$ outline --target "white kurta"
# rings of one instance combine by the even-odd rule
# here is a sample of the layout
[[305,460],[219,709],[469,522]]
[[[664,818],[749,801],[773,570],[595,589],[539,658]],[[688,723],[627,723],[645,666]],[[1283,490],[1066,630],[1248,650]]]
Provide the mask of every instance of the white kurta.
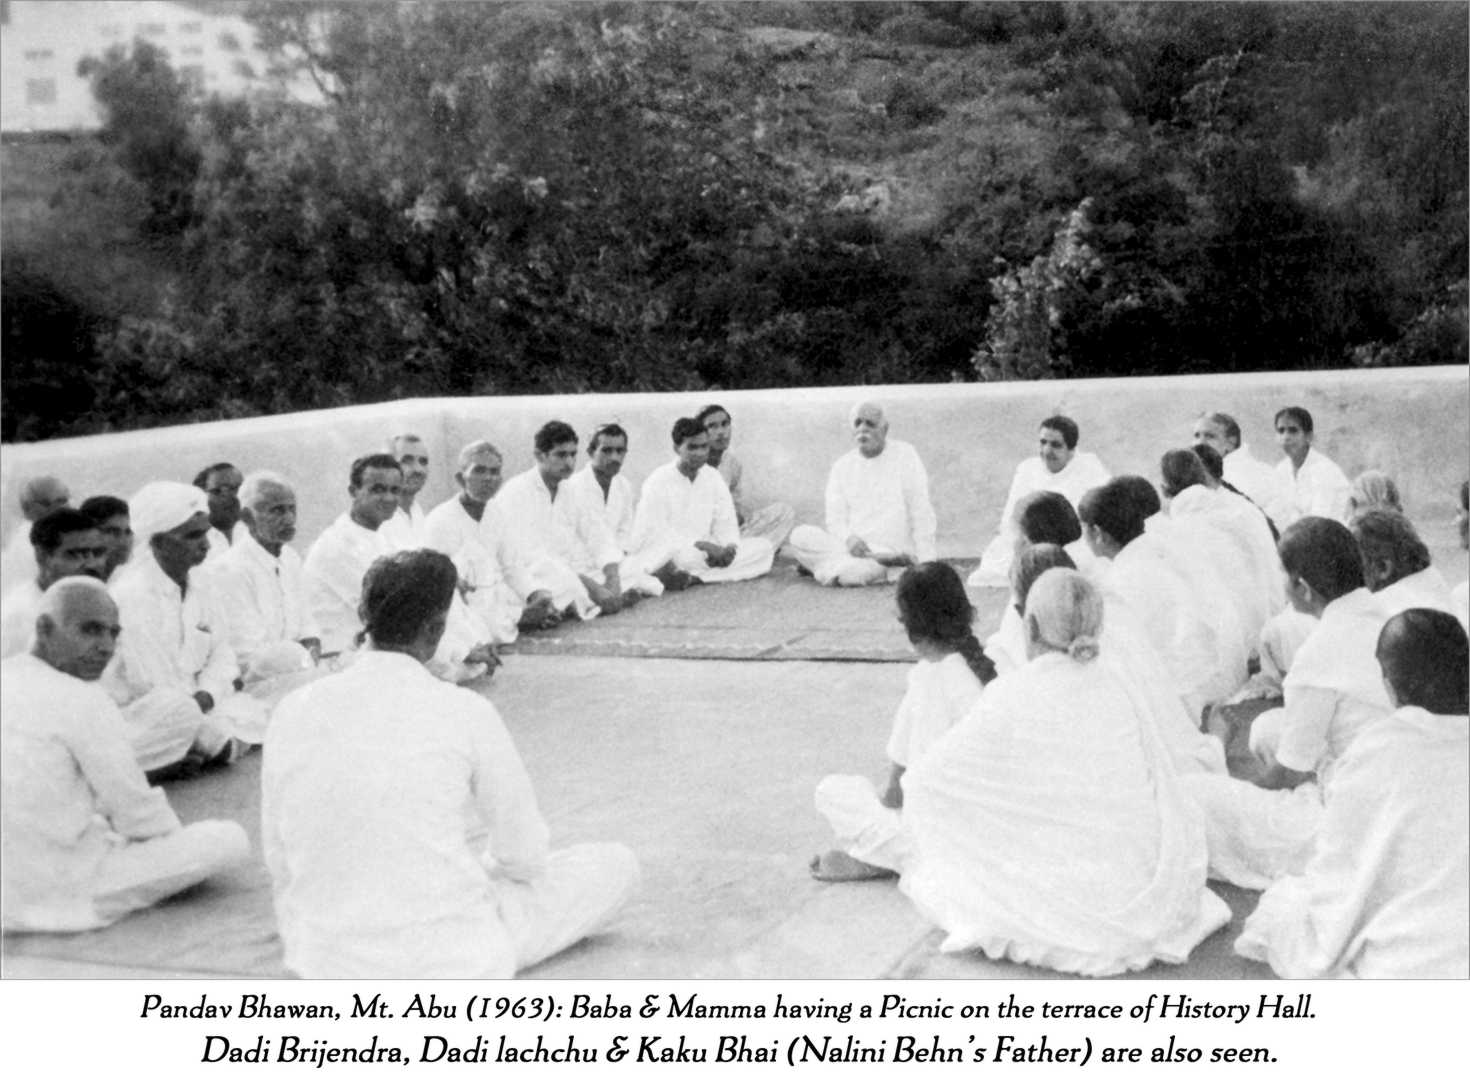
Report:
[[296,643],[308,638],[319,638],[319,631],[308,609],[302,563],[298,554],[288,545],[283,545],[279,556],[272,555],[246,530],[211,567],[211,582],[231,646],[248,679],[270,668],[273,675],[286,655],[296,655],[297,667],[311,667],[310,655]]
[[1470,582],[1462,582],[1452,589],[1452,610],[1463,626],[1470,630]]
[[[967,714],[981,696],[982,684],[961,655],[954,652],[937,661],[921,659],[908,672],[906,691],[896,713],[887,747],[888,760],[907,769],[945,732]],[[818,784],[815,795],[816,809],[827,819],[842,850],[863,862],[901,872],[911,851],[900,811],[883,805],[876,787],[865,776],[829,775]]]
[[729,490],[735,506],[742,536],[765,538],[777,550],[785,542],[795,523],[795,510],[787,503],[779,502],[756,508],[748,498],[743,483],[744,476],[743,465],[733,453],[727,450],[722,455],[717,467]]
[[23,519],[8,539],[0,556],[0,595],[27,580],[33,580],[38,572],[34,549],[28,538],[33,522]]
[[1433,715],[1418,707],[1405,707],[1363,732],[1342,755],[1326,797],[1326,808],[1312,858],[1301,874],[1283,877],[1266,890],[1235,945],[1238,954],[1269,963],[1279,976],[1298,979],[1331,977],[1464,979],[1470,976],[1470,717]]
[[494,706],[476,694],[438,681],[410,656],[369,650],[349,669],[306,687],[282,701],[265,756],[262,780],[262,842],[288,967],[305,978],[503,978],[597,929],[621,903],[637,880],[633,853],[618,845],[581,845],[553,855],[528,775]]
[[426,519],[426,514],[416,500],[406,512],[400,505],[392,518],[380,525],[379,530],[393,551],[416,549],[424,546],[422,530]]
[[[700,469],[692,480],[680,472],[675,461],[656,468],[644,481],[635,518],[634,547],[639,556],[672,551],[676,567],[708,583],[737,581],[758,577],[770,571],[775,553],[769,542],[757,537],[741,539],[731,496],[717,470],[706,465]],[[709,567],[704,554],[694,546],[698,541],[736,547],[735,561],[723,568]]]
[[979,948],[991,956],[1087,975],[1109,975],[1142,968],[1157,960],[1180,964],[1203,938],[1230,920],[1229,908],[1205,888],[1206,850],[1201,816],[1176,787],[1173,765],[1148,718],[1109,669],[1050,652],[990,684],[969,716],[940,738],[905,776],[905,819],[916,853],[900,885],[920,910],[946,930],[945,951]]
[[1275,468],[1255,458],[1244,443],[1223,458],[1224,479],[1243,494],[1281,528],[1295,518],[1288,492]]
[[585,619],[598,614],[580,574],[601,579],[603,566],[621,560],[621,552],[602,518],[585,512],[562,492],[560,483],[554,497],[535,467],[506,481],[493,500],[510,532],[513,548],[525,554],[529,573],[537,588],[549,590],[558,598],[570,591],[579,616]]
[[1024,460],[1016,466],[1001,517],[999,531],[985,549],[980,564],[969,578],[968,584],[975,587],[1008,585],[1010,568],[1019,532],[1014,521],[1016,507],[1024,497],[1038,491],[1052,491],[1064,495],[1075,510],[1086,492],[1109,482],[1111,474],[1094,453],[1077,452],[1059,472],[1052,473],[1038,455]]
[[309,550],[302,568],[309,614],[320,630],[323,653],[346,652],[356,647],[356,635],[363,629],[358,611],[364,575],[375,560],[395,550],[380,528],[374,531],[358,524],[345,512],[321,532]]
[[248,842],[243,828],[232,822],[213,821],[182,827],[161,789],[150,788],[132,754],[121,714],[99,686],[57,671],[33,655],[24,654],[0,663],[0,724],[4,745],[0,773],[5,813],[0,818],[4,929],[65,932],[97,928],[181,890],[248,856]]
[[1425,608],[1454,614],[1454,604],[1450,588],[1437,568],[1430,566],[1422,570],[1404,577],[1390,585],[1380,589],[1374,595],[1386,618],[1391,617],[1411,608]]
[[232,549],[233,545],[238,542],[241,536],[248,535],[248,529],[243,522],[237,522],[228,537],[218,528],[210,527],[207,534],[209,548],[206,558],[206,563],[212,570],[215,563]]
[[[245,743],[263,742],[269,710],[264,703],[234,689],[234,681],[241,673],[208,577],[192,569],[186,593],[150,557],[130,561],[115,577],[109,588],[118,608],[121,627],[117,650],[102,678],[102,684],[122,710],[139,763],[145,769],[154,769],[182,759],[193,749],[208,757],[222,751],[231,737]],[[200,690],[213,698],[213,709],[203,714],[192,698]]]
[[35,621],[40,608],[42,593],[36,581],[24,581],[6,592],[0,603],[0,660],[28,651],[34,639]]
[[469,587],[464,602],[487,628],[491,643],[506,644],[516,641],[525,599],[535,588],[525,565],[524,557],[512,547],[508,532],[493,502],[485,505],[479,522],[469,515],[458,496],[439,505],[428,514],[423,532],[424,545],[447,555],[454,561],[463,585]]
[[1273,517],[1279,529],[1284,530],[1286,526],[1303,517],[1318,516],[1340,521],[1346,512],[1351,486],[1343,471],[1330,459],[1310,446],[1300,469],[1293,470],[1291,459],[1285,458],[1275,466],[1278,482],[1287,495],[1288,506],[1285,520]]
[[1330,603],[1298,652],[1283,684],[1285,707],[1260,714],[1251,727],[1251,747],[1257,754],[1286,768],[1317,776],[1291,790],[1266,790],[1230,777],[1186,777],[1186,786],[1205,811],[1209,839],[1211,875],[1246,888],[1263,888],[1284,874],[1300,872],[1310,856],[1322,817],[1322,791],[1330,790],[1334,766],[1359,735],[1386,717],[1391,710],[1375,655],[1377,639],[1386,618],[1367,589],[1359,589]]
[[[620,473],[613,476],[605,493],[589,465],[560,484],[559,493],[569,504],[574,518],[589,516],[601,519],[612,542],[612,550],[617,552],[620,584],[623,591],[636,590],[651,596],[662,595],[665,586],[652,574],[673,559],[674,551],[651,549],[639,552],[633,549],[636,499],[630,482]],[[603,565],[595,565],[584,550],[583,560],[576,568],[578,572],[605,582]]]

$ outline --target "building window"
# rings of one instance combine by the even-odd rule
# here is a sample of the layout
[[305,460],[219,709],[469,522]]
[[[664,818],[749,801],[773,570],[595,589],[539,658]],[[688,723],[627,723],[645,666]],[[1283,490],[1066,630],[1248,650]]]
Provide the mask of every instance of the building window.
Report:
[[40,61],[49,60],[54,57],[53,51],[48,49],[25,50],[24,57],[27,61]]
[[46,105],[55,104],[57,99],[57,87],[55,78],[47,78],[43,79],[26,79],[26,101],[28,105]]

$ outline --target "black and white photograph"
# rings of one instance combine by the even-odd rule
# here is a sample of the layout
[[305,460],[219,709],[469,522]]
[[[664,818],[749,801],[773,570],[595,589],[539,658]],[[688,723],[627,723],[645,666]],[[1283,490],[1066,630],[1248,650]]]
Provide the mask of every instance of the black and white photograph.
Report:
[[[1470,980],[1470,734],[1467,579],[1470,4],[1347,2],[23,2],[0,3],[0,253],[4,356],[0,376],[0,748],[4,980],[308,980],[296,1001],[381,983],[527,979],[526,994],[590,980],[638,1001],[670,984],[820,983],[826,999],[999,982],[1087,1001],[1088,979],[1145,980],[1139,991],[1277,979]],[[874,1039],[787,1063],[902,1062]]]

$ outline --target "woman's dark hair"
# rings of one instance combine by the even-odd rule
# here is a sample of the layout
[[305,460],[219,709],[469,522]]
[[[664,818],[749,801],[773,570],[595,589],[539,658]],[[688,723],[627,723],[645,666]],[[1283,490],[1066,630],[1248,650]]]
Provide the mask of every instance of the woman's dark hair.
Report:
[[1064,546],[1080,539],[1082,532],[1077,513],[1064,495],[1049,491],[1037,491],[1023,498],[1016,507],[1015,520],[1022,535],[1031,544],[1053,544]]
[[458,573],[447,555],[428,549],[414,549],[380,557],[370,567],[364,577],[359,613],[363,626],[359,639],[370,637],[375,647],[383,649],[400,649],[412,643],[422,628],[432,617],[448,613],[458,581]]
[[1031,544],[1017,552],[1010,573],[1013,603],[1019,613],[1024,613],[1026,598],[1034,582],[1047,570],[1057,568],[1076,569],[1075,563],[1069,554],[1059,545],[1049,543]]
[[972,630],[974,611],[957,572],[947,563],[929,561],[908,568],[899,579],[896,590],[896,602],[910,642],[929,641],[959,653],[983,685],[996,676],[996,668],[980,645]]
[[1375,656],[1401,704],[1421,707],[1433,714],[1465,716],[1470,712],[1470,642],[1464,629],[1453,615],[1430,609],[1412,608],[1389,619],[1380,633]]
[[1204,464],[1192,449],[1175,449],[1167,452],[1162,456],[1160,466],[1163,487],[1165,494],[1171,498],[1191,486],[1208,486],[1209,474]]

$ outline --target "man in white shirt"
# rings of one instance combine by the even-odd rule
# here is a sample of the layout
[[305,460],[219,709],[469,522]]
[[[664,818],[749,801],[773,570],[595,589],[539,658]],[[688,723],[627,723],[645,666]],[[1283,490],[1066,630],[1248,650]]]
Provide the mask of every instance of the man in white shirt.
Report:
[[[392,456],[379,453],[356,459],[350,468],[348,493],[352,501],[350,507],[319,535],[302,566],[309,614],[319,628],[323,655],[346,653],[357,648],[362,627],[360,606],[364,577],[375,561],[395,550],[380,528],[398,511],[403,470]],[[446,678],[463,682],[499,665],[485,627],[461,602],[451,607],[450,624],[434,660],[435,672]]]
[[284,478],[264,470],[247,475],[240,489],[242,535],[212,566],[212,581],[231,646],[243,670],[244,684],[257,696],[271,701],[312,676],[321,651],[320,637],[307,606],[301,559],[289,545],[296,532],[296,495]]
[[[633,546],[636,496],[622,469],[628,450],[627,431],[615,422],[597,427],[588,443],[588,465],[575,473],[562,484],[563,496],[570,499],[578,514],[590,514],[603,519],[623,559],[619,565],[619,577],[629,602],[645,596],[658,596],[664,592],[664,583],[656,574],[661,572],[668,576],[673,552],[654,550],[634,553]],[[585,576],[595,573],[596,569],[586,560],[576,569]]]
[[443,631],[459,575],[448,557],[436,551],[405,551],[374,565],[362,590],[367,646],[353,666],[291,694],[278,709],[262,773],[262,843],[288,968],[305,978],[508,978],[604,926],[630,894],[638,878],[637,858],[622,844],[581,844],[554,852],[527,773],[495,707],[477,694],[439,682],[424,669]]
[[210,528],[208,561],[212,562],[224,554],[243,532],[240,526],[240,501],[237,495],[243,479],[241,472],[229,462],[218,462],[203,469],[194,478],[193,485],[203,491],[207,497]]
[[1010,564],[1018,536],[1014,515],[1020,500],[1035,491],[1052,491],[1064,495],[1076,510],[1087,491],[1107,483],[1111,475],[1095,454],[1076,451],[1080,435],[1078,426],[1071,418],[1058,415],[1042,420],[1038,434],[1038,456],[1024,460],[1016,467],[1001,518],[1000,530],[983,552],[980,564],[966,582],[973,587],[991,586],[1008,587]]
[[450,556],[458,569],[467,607],[487,626],[492,644],[507,644],[516,640],[520,629],[543,629],[560,622],[560,614],[551,592],[536,587],[529,574],[524,554],[513,548],[509,529],[493,501],[502,484],[502,455],[492,443],[480,439],[461,448],[455,478],[461,493],[431,510],[425,520],[422,536],[424,546]]
[[0,757],[0,782],[5,810],[0,819],[6,870],[0,880],[5,931],[72,932],[102,927],[185,889],[247,858],[249,840],[236,822],[208,821],[183,826],[160,789],[151,788],[134,758],[118,708],[95,683],[111,659],[121,629],[116,606],[99,580],[70,576],[52,584],[44,594],[36,623],[33,649],[0,663],[0,715],[5,751]]
[[689,416],[676,420],[671,433],[676,459],[657,468],[644,481],[635,518],[634,548],[651,562],[666,552],[672,552],[674,569],[705,584],[753,579],[770,571],[775,552],[768,540],[759,537],[741,538],[730,492],[716,469],[708,466],[709,440],[703,425]]
[[45,514],[29,528],[36,572],[32,578],[13,587],[0,602],[0,659],[16,655],[29,650],[44,591],[63,577],[84,575],[100,581],[103,577],[107,548],[100,533],[90,518],[78,510],[63,507]]
[[1379,638],[1376,655],[1395,712],[1363,731],[1339,760],[1311,860],[1300,873],[1280,878],[1265,891],[1234,947],[1240,955],[1269,963],[1278,976],[1296,979],[1334,978],[1463,979],[1470,975],[1470,721],[1467,711],[1467,641],[1464,629],[1445,613],[1412,608],[1387,622]]
[[1423,608],[1453,613],[1451,591],[1438,569],[1432,566],[1429,550],[1406,517],[1392,510],[1370,510],[1357,513],[1349,527],[1361,553],[1365,583],[1388,618],[1410,608]]
[[1282,528],[1296,517],[1290,507],[1290,501],[1275,468],[1256,459],[1242,440],[1239,424],[1233,417],[1222,412],[1203,413],[1194,423],[1193,441],[1211,446],[1222,458],[1224,480],[1257,506],[1278,528]]
[[263,741],[268,713],[265,703],[240,692],[240,668],[229,642],[209,580],[196,572],[207,556],[209,523],[205,493],[190,485],[159,480],[146,485],[128,501],[140,542],[133,558],[110,585],[124,631],[118,650],[102,680],[127,722],[136,757],[146,772],[179,763],[225,764],[235,760],[251,746]]
[[795,523],[795,512],[788,503],[777,502],[758,508],[753,507],[748,500],[745,486],[743,465],[729,449],[732,435],[732,421],[728,410],[717,404],[705,405],[694,417],[704,425],[710,440],[709,464],[717,469],[726,483],[735,506],[742,537],[764,537],[777,550],[786,541]]
[[623,556],[602,514],[570,496],[563,484],[572,476],[578,452],[577,432],[563,421],[550,421],[537,431],[534,440],[534,467],[504,482],[494,501],[512,534],[514,546],[528,559],[530,576],[537,588],[549,590],[560,604],[565,597],[564,615],[586,619],[620,610],[627,601],[620,568]]
[[109,580],[115,571],[127,562],[131,556],[134,540],[128,505],[123,499],[109,495],[98,495],[87,498],[78,508],[95,523],[108,550],[103,569],[103,580]]
[[35,574],[35,561],[29,534],[30,527],[46,513],[69,505],[70,491],[63,482],[52,476],[33,477],[22,484],[19,493],[19,506],[24,520],[13,532],[0,556],[0,595],[17,584],[30,580]]
[[1286,493],[1288,505],[1284,519],[1274,518],[1280,530],[1302,517],[1313,516],[1342,520],[1346,514],[1351,485],[1342,470],[1314,447],[1313,418],[1305,408],[1290,406],[1278,411],[1274,420],[1278,443],[1286,457],[1275,466],[1278,481]]
[[854,408],[849,417],[855,448],[839,458],[830,471],[825,494],[826,529],[804,524],[793,529],[785,550],[822,585],[860,586],[895,581],[906,566],[934,559],[937,522],[929,496],[927,474],[915,449],[906,442],[888,438],[889,424],[880,405],[864,401]]
[[419,436],[410,432],[391,437],[387,443],[387,453],[398,462],[403,476],[396,512],[380,527],[393,550],[403,550],[422,546],[422,528],[426,518],[424,510],[415,501],[427,481],[429,464],[427,447]]

